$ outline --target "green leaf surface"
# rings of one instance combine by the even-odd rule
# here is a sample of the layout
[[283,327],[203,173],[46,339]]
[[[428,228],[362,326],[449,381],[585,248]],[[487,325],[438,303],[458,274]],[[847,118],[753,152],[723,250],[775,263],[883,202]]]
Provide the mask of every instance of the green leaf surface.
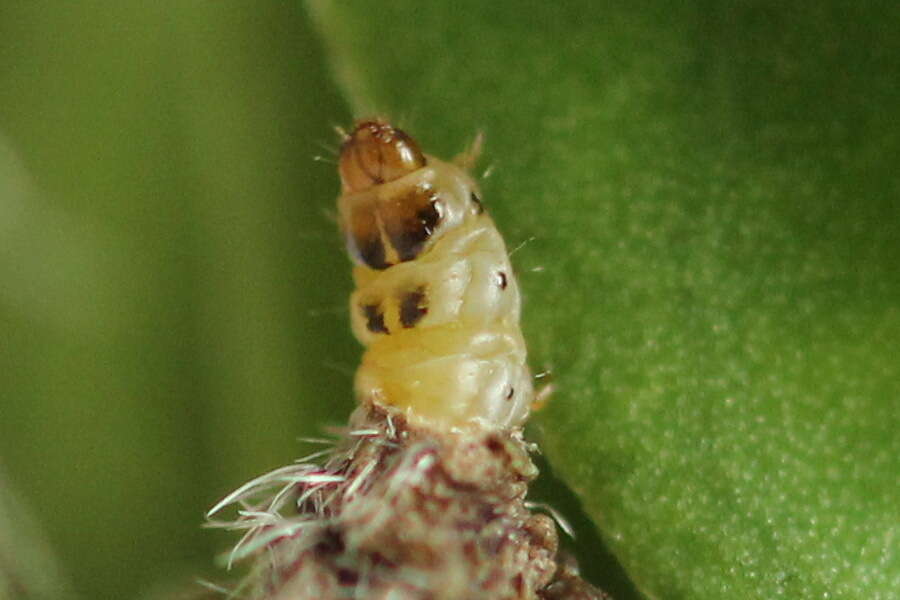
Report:
[[533,239],[514,256],[526,298],[525,325],[534,367],[551,369],[558,390],[548,408],[534,418],[550,462],[574,490],[640,591],[653,598],[895,598],[900,591],[900,359],[900,189],[897,172],[900,149],[900,12],[896,4],[821,2],[807,8],[775,2],[598,3],[416,2],[398,0],[380,3],[315,1],[309,4],[343,88],[359,117],[376,111],[397,118],[434,154],[452,156],[479,130],[487,135],[485,161],[496,168],[483,185],[485,199],[511,246]]

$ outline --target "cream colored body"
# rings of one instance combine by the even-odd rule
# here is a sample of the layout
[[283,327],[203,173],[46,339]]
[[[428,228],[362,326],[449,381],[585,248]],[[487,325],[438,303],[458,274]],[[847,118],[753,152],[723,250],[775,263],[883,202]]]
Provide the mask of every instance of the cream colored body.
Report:
[[[413,259],[379,270],[358,263],[354,270],[356,289],[351,298],[351,317],[354,334],[367,348],[356,376],[356,389],[360,402],[370,401],[404,410],[410,419],[454,427],[476,424],[498,427],[520,426],[526,418],[533,395],[531,376],[526,363],[526,348],[519,326],[520,296],[504,242],[490,217],[482,211],[476,198],[477,188],[468,174],[460,167],[428,157],[428,165],[397,180],[376,186],[362,193],[342,196],[338,201],[342,219],[356,202],[389,202],[414,186],[428,186],[436,192],[442,218],[423,251]],[[402,293],[416,289],[424,290],[427,312],[412,326],[404,325],[400,314]],[[385,332],[372,331],[363,309],[365,305],[380,306]]]

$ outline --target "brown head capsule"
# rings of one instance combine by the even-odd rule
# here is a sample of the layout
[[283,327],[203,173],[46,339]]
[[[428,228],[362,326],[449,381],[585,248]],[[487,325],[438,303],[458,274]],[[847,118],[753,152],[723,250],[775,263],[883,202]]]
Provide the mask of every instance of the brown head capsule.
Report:
[[360,121],[343,143],[340,154],[339,167],[344,193],[350,193],[363,191],[373,186],[398,179],[426,165],[426,159],[414,140],[401,130],[396,129],[386,122],[374,120]]

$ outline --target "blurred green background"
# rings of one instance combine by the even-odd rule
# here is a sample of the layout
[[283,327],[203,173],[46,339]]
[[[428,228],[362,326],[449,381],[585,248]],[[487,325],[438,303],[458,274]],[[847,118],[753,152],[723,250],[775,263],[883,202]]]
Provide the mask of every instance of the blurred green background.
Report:
[[374,110],[398,118],[436,155],[451,156],[481,130],[487,133],[485,197],[511,246],[536,238],[514,256],[526,298],[525,327],[536,369],[552,368],[559,391],[532,428],[560,477],[542,480],[536,490],[576,522],[578,555],[587,573],[622,600],[637,597],[636,587],[657,598],[893,598],[900,594],[898,479],[900,464],[900,215],[900,8],[894,3],[822,2],[807,8],[772,1],[595,3],[443,2],[268,2],[0,0],[0,567],[0,582],[16,579],[40,597],[132,598],[200,574],[220,579],[211,560],[231,539],[199,528],[205,509],[241,481],[305,453],[297,439],[343,421],[352,407],[351,382],[359,353],[344,312],[351,276],[333,218],[335,126]]
[[322,424],[343,422],[352,404],[351,379],[358,352],[343,311],[350,284],[348,264],[330,212],[338,189],[333,165],[312,160],[337,140],[331,126],[349,121],[349,113],[326,73],[322,53],[299,2],[27,2],[0,3],[0,433],[0,459],[14,485],[33,508],[81,598],[127,598],[155,583],[205,570],[226,540],[200,528],[206,508],[244,479],[287,462],[306,450],[295,438],[320,433]]

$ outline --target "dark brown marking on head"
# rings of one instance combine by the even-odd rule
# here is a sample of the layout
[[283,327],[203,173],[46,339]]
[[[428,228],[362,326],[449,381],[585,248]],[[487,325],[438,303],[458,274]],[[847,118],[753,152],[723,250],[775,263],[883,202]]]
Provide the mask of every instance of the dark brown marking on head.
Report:
[[386,260],[385,249],[377,223],[374,211],[370,205],[362,205],[353,210],[345,231],[348,250],[353,256],[371,268],[381,270],[385,269],[391,265]]
[[404,132],[383,121],[373,119],[358,122],[353,131],[345,139],[340,152],[339,168],[345,193],[362,191],[373,186],[398,179],[426,165],[425,157],[414,140]]
[[507,392],[505,399],[507,400],[511,400],[514,396],[515,390],[513,386],[510,386]]
[[428,186],[419,186],[392,202],[383,204],[380,213],[388,240],[395,250],[400,261],[403,262],[415,259],[422,251],[441,221],[442,215],[441,206],[436,193]]
[[367,328],[370,332],[377,333],[389,333],[384,320],[384,315],[378,304],[363,304],[361,307],[363,315],[366,319],[367,324]]
[[508,279],[506,273],[500,270],[497,274],[497,278],[498,284],[501,290],[505,290],[508,285]]
[[485,210],[482,202],[478,195],[474,192],[470,192],[470,200],[474,205],[476,214],[482,214]]
[[421,286],[416,289],[401,296],[400,300],[399,317],[404,328],[413,328],[428,312],[427,299],[424,286]]

